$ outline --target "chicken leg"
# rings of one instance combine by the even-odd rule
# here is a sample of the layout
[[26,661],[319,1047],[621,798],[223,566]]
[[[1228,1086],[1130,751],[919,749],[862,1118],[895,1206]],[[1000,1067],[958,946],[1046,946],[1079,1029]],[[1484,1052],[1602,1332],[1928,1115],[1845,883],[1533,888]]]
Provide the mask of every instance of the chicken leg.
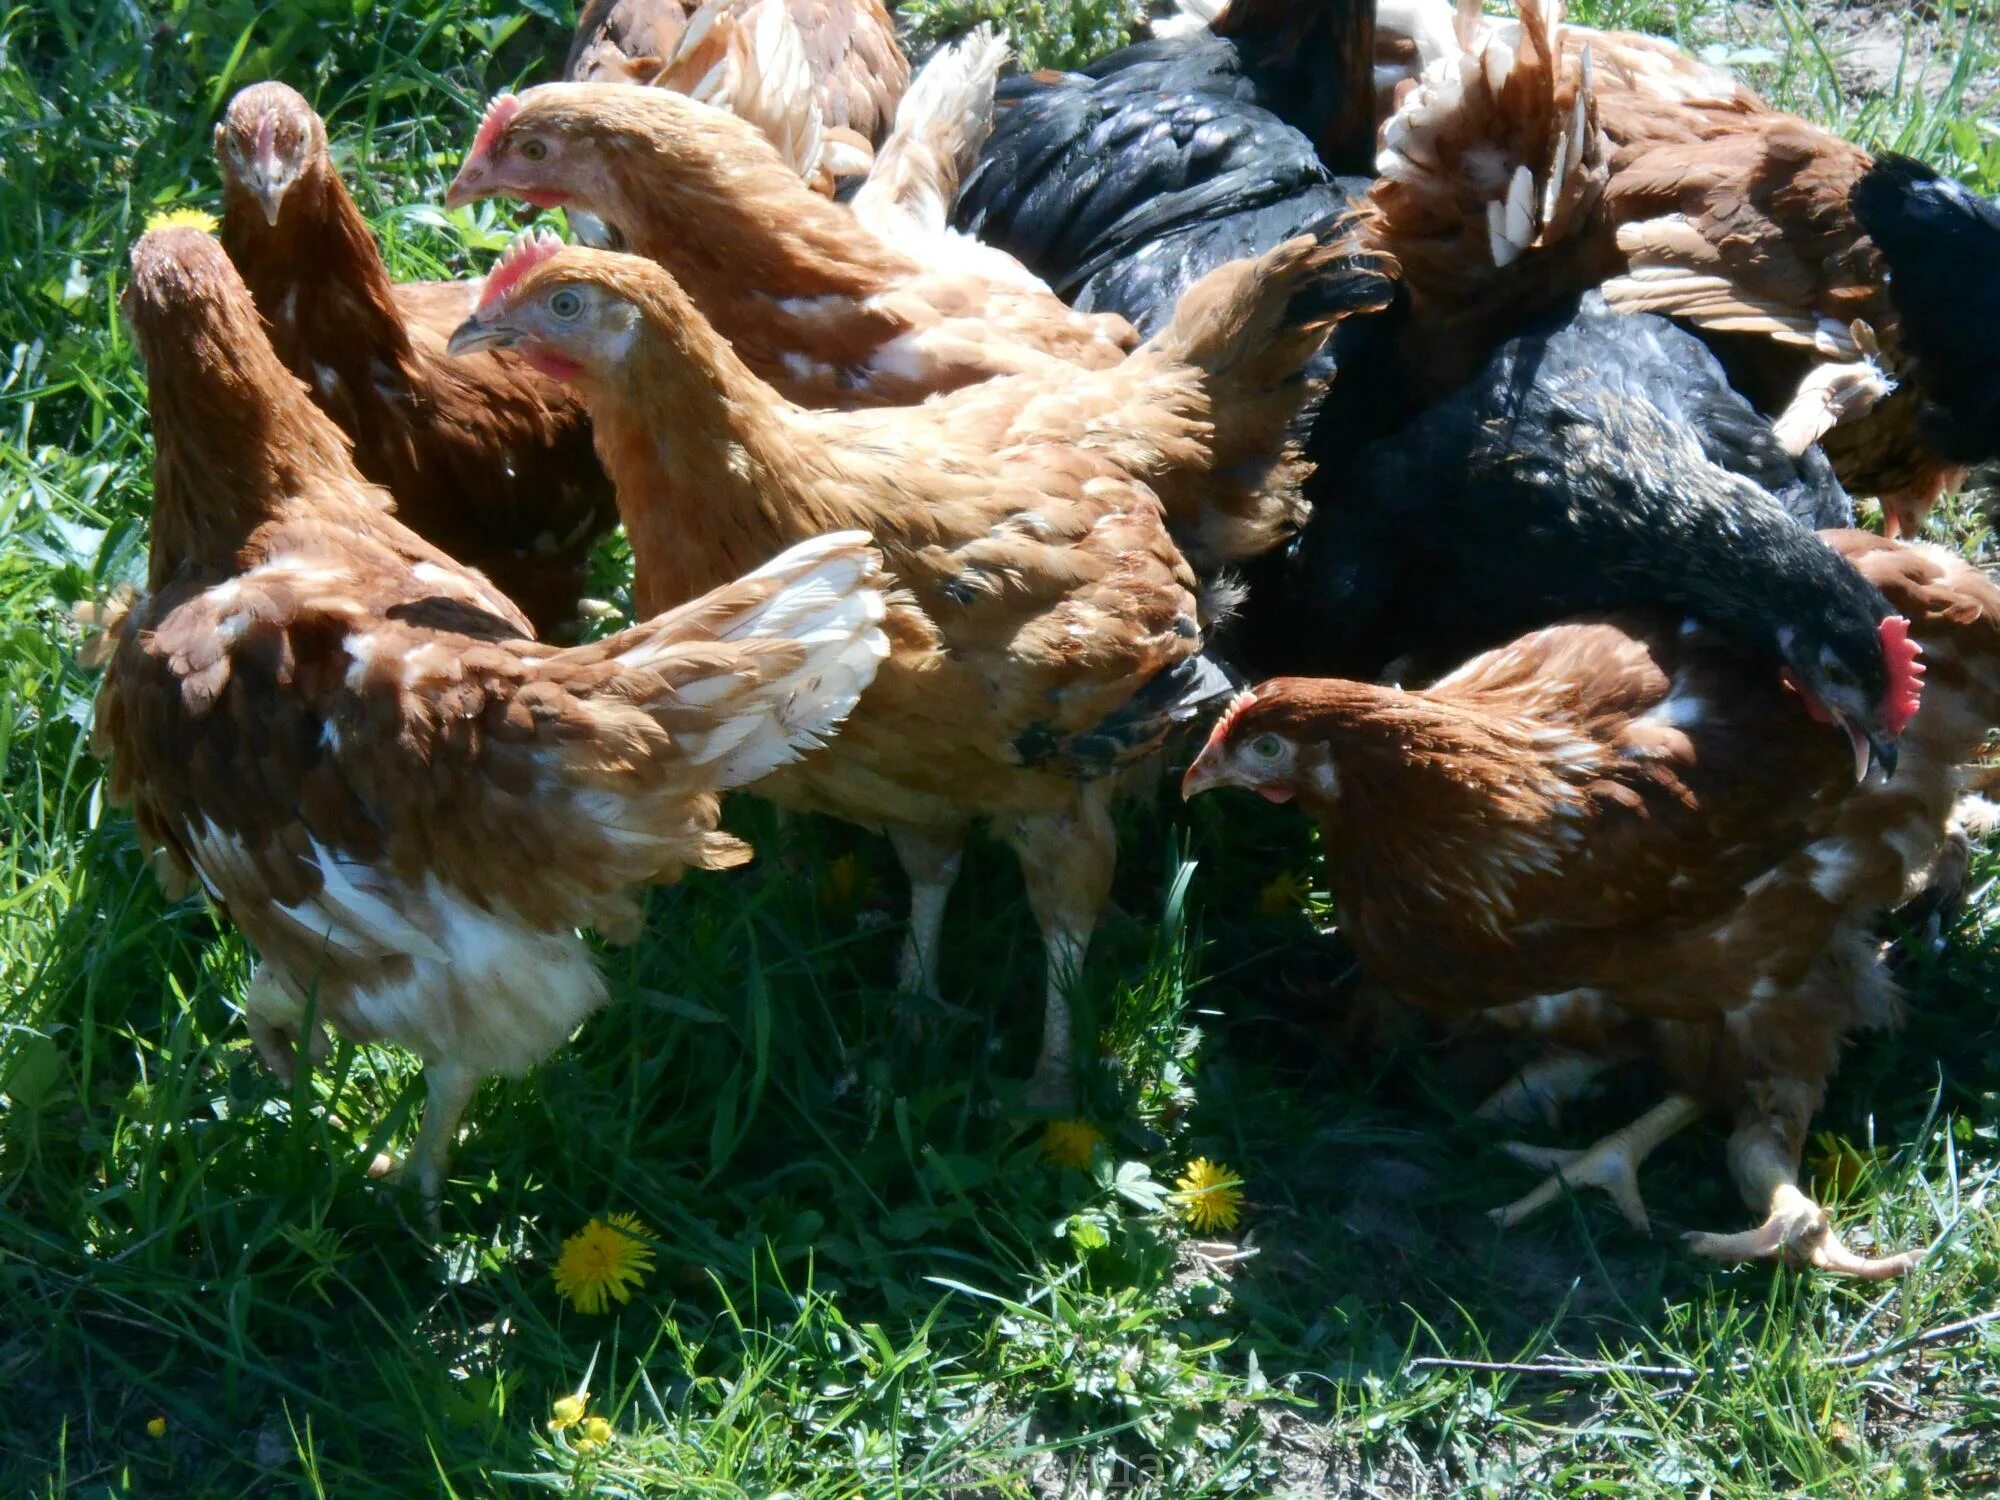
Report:
[[1519,1161],[1550,1170],[1551,1175],[1533,1191],[1490,1213],[1503,1228],[1517,1225],[1557,1200],[1566,1188],[1599,1187],[1611,1197],[1629,1223],[1642,1232],[1649,1232],[1649,1219],[1638,1188],[1637,1168],[1655,1149],[1701,1116],[1701,1107],[1689,1096],[1674,1094],[1632,1123],[1581,1151],[1508,1143],[1504,1148]]
[[1514,1076],[1485,1099],[1472,1113],[1476,1119],[1503,1122],[1518,1122],[1538,1116],[1553,1127],[1563,1105],[1585,1095],[1601,1073],[1609,1066],[1608,1060],[1556,1050],[1525,1064]]
[[[263,964],[256,966],[242,1003],[245,1023],[258,1057],[287,1089],[295,1083],[300,1029],[307,1024],[309,1006],[293,995]],[[330,1055],[331,1045],[322,1028],[316,1022],[312,1025],[307,1047],[308,1066],[318,1066]]]
[[379,1156],[368,1173],[400,1184],[414,1180],[419,1190],[426,1225],[433,1233],[439,1231],[442,1184],[462,1116],[483,1077],[476,1068],[445,1062],[429,1062],[425,1069],[427,1099],[416,1142],[401,1163],[386,1162]]
[[949,896],[960,872],[965,835],[963,828],[940,830],[893,824],[887,834],[909,881],[911,906],[908,934],[899,960],[898,983],[901,990],[936,1001],[941,999],[938,976],[942,927]]
[[1759,1227],[1735,1234],[1691,1233],[1684,1236],[1696,1254],[1727,1263],[1781,1258],[1793,1264],[1866,1280],[1887,1280],[1904,1275],[1922,1259],[1923,1250],[1911,1250],[1878,1259],[1848,1249],[1832,1228],[1827,1212],[1798,1186],[1799,1152],[1795,1132],[1786,1132],[1777,1121],[1767,1115],[1737,1129],[1727,1148],[1732,1172],[1751,1208],[1766,1207],[1768,1215]]
[[1040,1053],[1026,1095],[1031,1106],[1057,1109],[1075,1104],[1071,1015],[1065,992],[1082,965],[1098,917],[1109,900],[1116,855],[1116,834],[1109,810],[1110,791],[1105,781],[1083,784],[1073,808],[1062,813],[1021,817],[1003,832],[1021,864],[1030,904],[1044,940],[1046,967],[1045,1013]]

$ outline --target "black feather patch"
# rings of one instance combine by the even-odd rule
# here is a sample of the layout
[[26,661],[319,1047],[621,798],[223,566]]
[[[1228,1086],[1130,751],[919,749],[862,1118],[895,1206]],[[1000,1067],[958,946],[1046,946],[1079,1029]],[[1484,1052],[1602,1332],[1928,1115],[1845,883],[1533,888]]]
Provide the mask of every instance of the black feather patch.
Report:
[[1242,686],[1227,669],[1204,653],[1189,657],[1145,683],[1119,710],[1083,731],[1064,733],[1039,724],[1016,738],[1013,745],[1024,765],[1079,779],[1091,779],[1123,768],[1161,749],[1176,729],[1224,706]]
[[2000,207],[1911,158],[1886,154],[1877,161],[1850,192],[1850,206],[1889,264],[1888,291],[1899,321],[1899,341],[1925,402],[1921,418],[1924,438],[1955,463],[1974,463],[2000,456]]

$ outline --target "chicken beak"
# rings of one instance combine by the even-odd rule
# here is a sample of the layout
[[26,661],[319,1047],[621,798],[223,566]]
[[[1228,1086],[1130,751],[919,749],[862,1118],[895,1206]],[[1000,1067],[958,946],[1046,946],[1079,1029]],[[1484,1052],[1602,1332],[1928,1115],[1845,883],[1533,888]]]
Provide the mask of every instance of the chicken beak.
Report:
[[269,226],[275,228],[278,223],[284,197],[289,186],[287,182],[270,180],[259,173],[250,185],[252,193],[258,203]]
[[279,159],[276,141],[276,121],[268,114],[260,118],[246,171],[246,186],[257,201],[269,226],[275,228],[278,222],[284,197],[296,179],[296,172],[287,168]]
[[1181,785],[1181,792],[1184,802],[1202,793],[1226,783],[1222,754],[1216,746],[1206,746],[1184,775]]
[[485,175],[483,166],[474,158],[467,158],[444,193],[444,204],[449,210],[462,207],[492,195],[491,191],[482,180]]
[[519,332],[504,322],[484,322],[477,313],[466,319],[451,335],[447,344],[447,354],[454,356],[462,356],[483,351],[510,347],[519,340]]
[[1878,767],[1882,770],[1884,781],[1893,778],[1898,764],[1899,754],[1896,742],[1886,734],[1868,730],[1844,715],[1835,715],[1835,725],[1847,738],[1853,757],[1856,784],[1866,781],[1871,771]]
[[[1899,756],[1898,746],[1894,740],[1880,733],[1861,735],[1861,742],[1872,755],[1873,763],[1880,767],[1885,781],[1893,778],[1896,772]],[[1857,760],[1862,757],[1863,751],[1857,746]]]

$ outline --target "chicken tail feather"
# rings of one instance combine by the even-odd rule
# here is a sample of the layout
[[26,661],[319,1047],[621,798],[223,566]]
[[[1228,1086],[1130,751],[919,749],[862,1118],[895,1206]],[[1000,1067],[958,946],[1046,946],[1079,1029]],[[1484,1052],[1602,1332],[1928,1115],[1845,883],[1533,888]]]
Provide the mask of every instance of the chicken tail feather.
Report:
[[942,234],[949,226],[949,212],[963,178],[970,173],[993,124],[996,81],[1011,52],[1007,40],[992,26],[982,26],[937,52],[916,75],[898,107],[891,133],[878,151],[871,171],[851,201],[854,214],[872,228],[904,215],[928,232]]
[[1520,0],[1516,21],[1482,17],[1476,4],[1458,9],[1455,52],[1432,61],[1383,128],[1378,182],[1369,195],[1366,227],[1370,243],[1399,257],[1412,291],[1436,313],[1463,309],[1476,324],[1479,308],[1501,302],[1514,327],[1524,318],[1520,298],[1568,296],[1577,280],[1549,268],[1549,252],[1586,254],[1591,241],[1583,229],[1595,219],[1608,173],[1608,142],[1599,124],[1590,50],[1565,55],[1558,6],[1551,0]]
[[1375,143],[1374,55],[1377,18],[1375,0],[1232,0],[1209,25],[1214,34],[1232,40],[1255,64],[1265,83],[1267,107],[1311,137],[1320,160],[1333,172],[1361,175],[1369,171]]
[[1297,490],[1310,470],[1295,441],[1300,414],[1319,394],[1314,361],[1336,323],[1351,315],[1383,308],[1393,298],[1395,266],[1389,257],[1362,249],[1350,233],[1352,218],[1342,215],[1259,256],[1222,265],[1186,291],[1170,320],[1141,350],[1203,371],[1214,449],[1209,473],[1186,494],[1163,486],[1160,497],[1200,564],[1246,559],[1268,550],[1302,524],[1306,510]]

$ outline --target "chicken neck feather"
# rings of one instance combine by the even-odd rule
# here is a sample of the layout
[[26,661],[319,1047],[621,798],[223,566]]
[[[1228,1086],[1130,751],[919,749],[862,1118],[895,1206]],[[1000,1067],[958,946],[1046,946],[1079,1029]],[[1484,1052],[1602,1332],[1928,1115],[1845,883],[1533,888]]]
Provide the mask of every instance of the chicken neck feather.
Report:
[[810,414],[792,406],[760,380],[670,282],[650,285],[635,297],[644,322],[628,358],[613,369],[579,379],[591,400],[599,454],[615,480],[635,560],[635,593],[643,613],[670,606],[761,563],[790,540],[844,528],[875,529],[878,520],[865,501],[869,492],[882,493],[880,475],[852,473],[853,457],[819,441]]
[[219,294],[202,262],[163,259],[146,267],[153,294],[149,306],[172,320],[169,327],[142,322],[136,331],[147,367],[156,441],[151,589],[157,590],[182,565],[199,571],[229,571],[252,531],[284,510],[290,497],[336,484],[389,508],[387,495],[367,484],[353,464],[349,442],[273,352],[247,299]]

